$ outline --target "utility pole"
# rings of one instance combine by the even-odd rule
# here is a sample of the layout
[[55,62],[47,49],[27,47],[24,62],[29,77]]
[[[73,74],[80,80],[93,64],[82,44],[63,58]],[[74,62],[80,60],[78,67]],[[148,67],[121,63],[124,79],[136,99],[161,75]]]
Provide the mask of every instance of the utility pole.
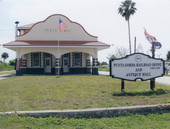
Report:
[[134,53],[136,53],[136,36],[134,39]]

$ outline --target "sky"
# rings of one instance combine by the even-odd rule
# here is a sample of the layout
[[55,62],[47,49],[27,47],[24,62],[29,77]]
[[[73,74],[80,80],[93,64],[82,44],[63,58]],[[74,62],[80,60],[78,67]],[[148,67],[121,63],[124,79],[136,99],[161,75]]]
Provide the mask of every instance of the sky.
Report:
[[[104,61],[108,62],[107,58],[110,54],[114,54],[116,49],[123,47],[129,50],[128,32],[128,28],[127,23],[123,17],[118,13],[118,8],[123,0],[0,0],[0,56],[3,52],[7,52],[9,55],[8,61],[16,58],[15,52],[8,49],[2,47],[2,44],[10,42],[15,40],[15,21],[19,21],[20,26],[32,23],[35,23],[44,20],[49,16],[53,14],[63,14],[71,20],[80,24],[84,27],[87,32],[95,36],[98,36],[98,40],[105,43],[111,45],[109,49],[101,50],[98,54],[98,58],[100,62]],[[146,39],[144,35],[144,28],[146,28],[147,32],[151,35],[155,36],[162,45],[162,49],[157,49],[155,54],[157,58],[161,58],[166,59],[166,55],[169,50],[170,52],[170,12],[169,14],[170,0],[131,0],[136,3],[137,12],[130,18],[131,33],[132,45],[132,52],[134,49],[134,37],[136,37],[137,45],[143,53],[151,55],[150,49],[151,45]]]

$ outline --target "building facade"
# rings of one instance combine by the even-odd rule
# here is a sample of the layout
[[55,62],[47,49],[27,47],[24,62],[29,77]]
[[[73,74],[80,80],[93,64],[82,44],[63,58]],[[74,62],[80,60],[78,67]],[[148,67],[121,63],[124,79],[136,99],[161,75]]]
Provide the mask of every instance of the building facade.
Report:
[[54,75],[69,74],[89,74],[98,75],[98,69],[97,65],[98,59],[98,51],[111,47],[104,43],[98,41],[97,37],[89,34],[80,24],[72,21],[64,15],[56,14],[50,16],[43,21],[38,22],[34,24],[32,24],[21,26],[16,26],[16,37],[15,41],[10,42],[3,45],[4,47],[16,51],[16,75],[29,74],[50,74]]

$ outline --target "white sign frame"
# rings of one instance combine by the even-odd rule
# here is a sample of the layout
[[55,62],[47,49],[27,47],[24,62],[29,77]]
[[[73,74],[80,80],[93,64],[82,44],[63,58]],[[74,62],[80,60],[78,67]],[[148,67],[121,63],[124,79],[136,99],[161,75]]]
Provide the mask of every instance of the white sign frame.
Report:
[[112,76],[114,78],[122,79],[131,81],[135,81],[138,79],[144,81],[160,77],[164,75],[165,73],[165,69],[164,65],[165,63],[163,59],[155,58],[153,58],[148,55],[146,55],[142,53],[133,53],[135,54],[128,55],[122,58],[118,58],[110,60],[110,76]]

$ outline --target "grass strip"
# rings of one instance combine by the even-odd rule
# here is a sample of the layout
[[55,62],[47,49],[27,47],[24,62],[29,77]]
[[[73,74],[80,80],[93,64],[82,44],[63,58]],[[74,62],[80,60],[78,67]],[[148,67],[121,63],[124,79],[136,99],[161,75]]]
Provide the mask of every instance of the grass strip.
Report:
[[84,119],[70,119],[66,118],[64,119],[52,117],[42,118],[25,117],[21,117],[16,115],[0,115],[0,129],[55,129],[53,128],[62,129],[60,128],[69,129],[169,129],[170,125],[170,113],[166,113],[162,114],[158,114],[140,115],[133,115],[117,117],[109,118],[104,118],[96,119],[98,118]]

